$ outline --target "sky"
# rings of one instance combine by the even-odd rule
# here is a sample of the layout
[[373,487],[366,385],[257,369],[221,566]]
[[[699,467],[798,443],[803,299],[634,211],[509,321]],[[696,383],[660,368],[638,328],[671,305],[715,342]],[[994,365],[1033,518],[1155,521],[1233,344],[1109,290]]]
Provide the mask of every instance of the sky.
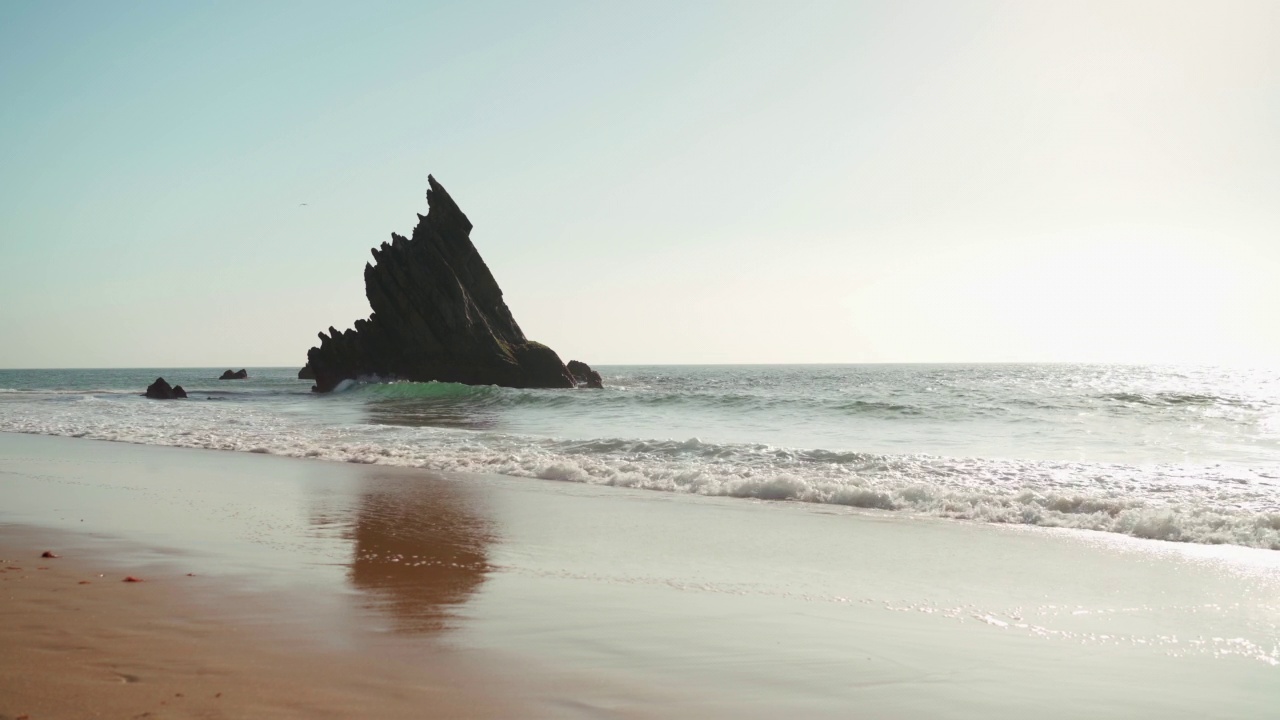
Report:
[[0,11],[0,367],[301,366],[319,331],[369,315],[361,275],[371,247],[414,227],[432,173],[471,217],[472,236],[527,336],[589,363],[1119,362],[1280,364],[1280,2],[1190,2],[572,2],[12,2]]

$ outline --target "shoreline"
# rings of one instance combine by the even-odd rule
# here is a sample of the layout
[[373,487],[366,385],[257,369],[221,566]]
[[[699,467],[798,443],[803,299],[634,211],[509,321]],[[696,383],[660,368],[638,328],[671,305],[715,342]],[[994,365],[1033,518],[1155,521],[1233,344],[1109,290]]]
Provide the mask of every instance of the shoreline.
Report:
[[[323,717],[324,707],[295,704],[320,692],[330,709],[378,702],[378,716],[423,716],[422,705],[470,704],[464,715],[571,717],[771,717],[794,711],[813,717],[845,717],[853,706],[872,716],[913,717],[1126,717],[1155,711],[1170,717],[1268,717],[1280,662],[1273,629],[1280,620],[1280,556],[1265,550],[1146,541],[1112,535],[903,517],[828,506],[748,501],[485,475],[447,477],[421,470],[298,460],[293,458],[0,433],[0,539],[27,534],[26,543],[72,543],[50,572],[85,560],[127,575],[140,567],[148,582],[64,586],[6,614],[6,643],[36,646],[38,638],[86,636],[104,653],[128,650],[51,605],[90,591],[105,599],[161,595],[116,622],[162,650],[185,646],[184,656],[283,698],[250,694],[254,717]],[[0,675],[0,685],[53,681],[64,670],[79,678],[86,697],[119,689],[88,678],[70,655],[49,655],[48,664],[30,676]],[[170,686],[188,698],[220,691],[175,676]],[[254,668],[292,666],[319,663],[306,677],[254,672]],[[3,704],[0,713],[38,718],[52,716]],[[5,557],[57,547],[11,549],[6,538]],[[44,574],[21,582],[51,582]]]
[[376,468],[381,471],[450,478],[467,477],[499,477],[506,481],[561,484],[566,483],[605,490],[630,491],[735,502],[745,502],[778,507],[796,507],[876,518],[895,518],[908,522],[931,522],[954,523],[1000,531],[1058,534],[1088,538],[1096,536],[1105,541],[1169,544],[1176,547],[1191,548],[1190,552],[1211,555],[1239,551],[1243,553],[1276,553],[1280,558],[1280,549],[1226,542],[1199,542],[1152,535],[1135,535],[1117,531],[1068,526],[987,520],[969,517],[932,515],[910,510],[886,509],[875,506],[786,498],[707,494],[604,484],[552,477],[538,477],[471,470],[442,470],[421,466],[333,459],[311,455],[279,454],[265,450],[148,443],[134,440],[0,430],[0,439],[9,436],[108,444],[171,451],[218,455],[254,456],[298,463]]
[[[1173,498],[1195,485],[1184,482],[1187,470],[1219,472],[1218,466],[1122,465],[1099,461],[1081,462],[972,457],[955,458],[922,454],[884,457],[868,454],[869,462],[893,461],[905,464],[878,484],[845,483],[843,465],[830,473],[820,461],[802,469],[816,469],[814,475],[796,478],[776,468],[758,476],[749,466],[744,475],[737,466],[699,468],[704,475],[692,484],[671,480],[679,469],[646,466],[651,460],[630,460],[623,456],[600,459],[588,455],[563,454],[554,446],[578,442],[541,438],[550,454],[520,448],[444,449],[416,446],[413,440],[405,440],[392,449],[380,446],[378,439],[336,440],[330,445],[299,446],[296,438],[260,439],[258,435],[232,443],[203,441],[160,442],[80,432],[59,435],[37,430],[0,430],[0,434],[96,441],[146,447],[243,453],[294,460],[314,460],[453,476],[497,475],[518,480],[567,482],[599,487],[715,498],[822,506],[871,514],[887,512],[909,519],[931,519],[996,527],[1029,527],[1043,530],[1097,532],[1112,536],[1209,547],[1224,546],[1280,551],[1280,515],[1264,510],[1240,510],[1254,500],[1253,487],[1246,481],[1220,483],[1210,506],[1197,505],[1192,497]],[[965,465],[975,463],[1010,477],[1028,473],[1040,480],[1077,465],[1090,466],[1096,472],[1151,472],[1162,477],[1157,488],[1166,500],[1135,503],[1111,493],[1036,489],[1032,486],[980,491],[954,478],[966,476]],[[702,444],[697,438],[687,441],[636,441],[664,450]],[[922,490],[920,483],[902,482],[901,477],[924,471],[938,484]],[[1146,481],[1127,476],[1121,482]]]

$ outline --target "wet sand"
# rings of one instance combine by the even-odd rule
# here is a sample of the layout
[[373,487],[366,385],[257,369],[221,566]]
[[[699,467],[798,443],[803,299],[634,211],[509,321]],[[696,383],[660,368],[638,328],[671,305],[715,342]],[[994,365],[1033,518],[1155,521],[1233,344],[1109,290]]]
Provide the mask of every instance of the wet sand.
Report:
[[[0,647],[21,649],[0,659],[0,717],[337,717],[817,717],[1271,717],[1280,685],[1280,552],[1143,541],[1108,535],[927,520],[838,508],[686,496],[481,475],[443,477],[413,470],[0,433],[0,560],[23,569],[0,572]],[[64,557],[39,561],[46,548]]]
[[[468,659],[438,650],[411,663],[378,656],[359,646],[336,649],[292,628],[268,621],[282,613],[278,597],[269,602],[220,590],[215,580],[186,575],[187,562],[146,562],[126,543],[101,541],[65,532],[9,525],[0,528],[0,648],[0,717],[59,718],[198,718],[511,717],[512,708],[503,705],[500,693],[486,692],[480,672],[468,669]],[[57,547],[60,558],[41,558],[42,548]],[[229,613],[219,604],[229,599],[236,605]]]

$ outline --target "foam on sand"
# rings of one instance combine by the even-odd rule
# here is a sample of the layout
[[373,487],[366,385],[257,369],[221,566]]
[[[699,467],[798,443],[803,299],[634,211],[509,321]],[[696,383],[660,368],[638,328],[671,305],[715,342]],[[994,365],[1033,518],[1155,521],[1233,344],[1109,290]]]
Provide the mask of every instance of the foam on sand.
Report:
[[[958,519],[1103,531],[1148,539],[1280,549],[1280,490],[1274,477],[1254,469],[1186,464],[1127,465],[1114,463],[951,457],[788,448],[758,443],[717,443],[700,440],[643,440],[620,438],[565,440],[479,430],[368,424],[363,416],[330,426],[301,424],[271,408],[235,403],[189,403],[159,407],[142,403],[101,403],[90,413],[78,407],[44,406],[40,414],[0,416],[0,431],[47,434],[136,443],[237,451],[354,463],[415,467],[446,472],[486,473],[680,493],[841,505]],[[431,392],[468,398],[507,397],[500,389],[447,385],[379,385],[376,392]],[[76,402],[94,397],[76,393]]]

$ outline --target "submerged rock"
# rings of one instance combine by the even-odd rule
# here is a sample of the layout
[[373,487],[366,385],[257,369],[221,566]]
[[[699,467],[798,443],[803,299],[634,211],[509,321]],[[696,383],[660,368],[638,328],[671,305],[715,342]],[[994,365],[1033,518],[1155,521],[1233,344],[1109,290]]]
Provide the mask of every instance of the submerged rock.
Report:
[[241,379],[248,379],[248,372],[244,369],[234,372],[228,368],[219,378],[220,380]]
[[599,389],[603,388],[602,378],[599,372],[595,371],[587,364],[576,360],[571,360],[566,366],[574,380],[576,385],[580,387]]
[[171,387],[161,376],[157,380],[147,387],[145,394],[146,397],[154,399],[171,399],[186,398],[187,395],[185,391],[180,385]]
[[319,334],[320,345],[311,349],[300,376],[309,369],[316,382],[313,391],[328,392],[343,380],[371,376],[419,381],[435,381],[528,388],[573,388],[576,382],[554,350],[526,338],[504,302],[501,289],[468,237],[473,225],[440,184],[429,175],[428,215],[422,216],[410,239],[393,233],[392,241],[372,250],[375,263],[364,266],[366,294],[373,312],[368,319],[355,321],[355,328],[341,332],[332,327]]

